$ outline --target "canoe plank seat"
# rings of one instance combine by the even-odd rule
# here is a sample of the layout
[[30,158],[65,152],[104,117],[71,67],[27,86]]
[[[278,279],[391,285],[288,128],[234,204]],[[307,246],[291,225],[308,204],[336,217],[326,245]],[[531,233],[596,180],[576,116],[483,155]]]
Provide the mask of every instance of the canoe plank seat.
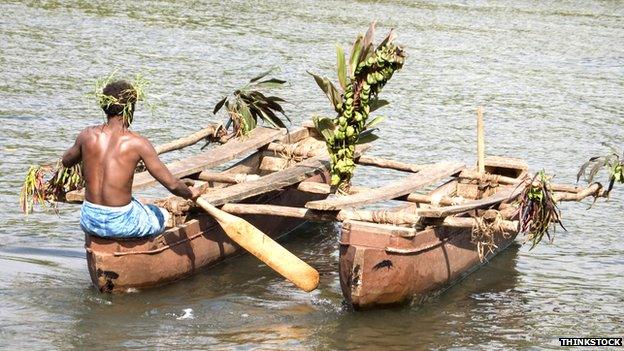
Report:
[[[251,197],[277,190],[284,189],[299,183],[315,175],[327,172],[330,168],[329,156],[325,153],[304,160],[289,168],[263,176],[256,180],[235,184],[219,190],[206,193],[202,197],[214,206],[220,206],[229,203],[236,203]],[[357,146],[355,150],[356,157],[360,155],[370,148],[371,144],[363,144]],[[326,178],[325,183],[330,182]]]
[[324,172],[328,170],[330,166],[330,162],[327,155],[320,155],[305,160],[287,169],[260,177],[259,179],[233,185],[214,191],[209,192],[200,196],[214,206],[220,206],[229,203],[238,202],[254,196],[285,188],[298,183],[310,177]]
[[[212,168],[234,159],[270,143],[286,133],[286,129],[274,129],[262,127],[257,127],[248,136],[240,138],[232,139],[226,143],[218,146],[203,153],[172,162],[166,165],[174,176],[180,178]],[[146,171],[135,174],[132,190],[136,191],[156,184],[157,180]],[[66,196],[67,202],[82,202],[84,198],[84,189],[80,189],[82,190],[69,192]]]
[[406,195],[414,191],[437,182],[445,178],[458,173],[465,168],[464,164],[456,162],[443,162],[430,165],[425,167],[417,173],[411,175],[397,182],[364,192],[322,200],[308,202],[305,207],[311,209],[327,211],[337,211],[342,209],[361,206],[374,203],[381,201],[394,199],[398,197]]

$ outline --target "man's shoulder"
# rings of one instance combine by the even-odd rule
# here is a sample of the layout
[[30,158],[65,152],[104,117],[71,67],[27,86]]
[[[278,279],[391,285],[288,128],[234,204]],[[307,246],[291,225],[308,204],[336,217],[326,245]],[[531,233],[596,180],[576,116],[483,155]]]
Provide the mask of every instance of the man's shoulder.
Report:
[[136,132],[127,130],[124,134],[125,134],[124,137],[128,139],[125,139],[130,142],[134,147],[137,147],[142,149],[151,147],[151,143],[150,142],[147,138]]
[[78,135],[78,139],[83,138],[100,133],[102,129],[102,125],[91,125],[93,126],[88,126],[83,129]]
[[137,132],[136,132],[128,130],[125,133],[126,137],[141,143],[149,143],[148,139]]
[[93,125],[85,127],[81,132],[81,134],[84,133],[97,133],[101,132],[104,126],[103,124],[98,124],[100,125]]

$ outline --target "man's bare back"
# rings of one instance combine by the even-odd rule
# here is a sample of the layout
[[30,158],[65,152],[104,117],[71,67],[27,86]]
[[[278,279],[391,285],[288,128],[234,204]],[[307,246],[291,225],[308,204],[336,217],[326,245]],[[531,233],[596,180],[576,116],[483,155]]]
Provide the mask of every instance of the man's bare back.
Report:
[[74,145],[63,154],[63,165],[69,167],[82,161],[82,168],[86,191],[85,199],[92,203],[107,206],[115,207],[127,205],[131,200],[134,171],[138,163],[142,160],[150,174],[171,192],[176,195],[186,198],[196,198],[199,194],[197,189],[187,187],[183,182],[174,177],[158,157],[155,150],[149,141],[143,137],[127,129],[121,117],[110,117],[106,124],[86,128],[79,134]]

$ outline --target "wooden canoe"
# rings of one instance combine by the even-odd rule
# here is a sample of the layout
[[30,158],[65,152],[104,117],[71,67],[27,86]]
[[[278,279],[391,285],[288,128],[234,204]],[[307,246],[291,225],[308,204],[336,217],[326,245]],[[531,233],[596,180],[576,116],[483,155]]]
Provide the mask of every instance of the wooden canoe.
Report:
[[[212,218],[200,211],[191,211],[181,224],[167,230],[163,234],[151,238],[131,240],[113,240],[87,235],[85,244],[88,267],[93,284],[102,292],[126,292],[130,290],[155,287],[182,279],[205,267],[211,266],[228,257],[241,253],[241,249],[232,242]],[[255,150],[251,155],[222,172],[209,173],[206,169],[216,165],[215,157],[225,162],[244,153],[241,142],[234,142],[234,150],[227,149],[230,142],[216,148],[217,155],[209,154],[194,156],[189,160],[175,161],[174,166],[177,176],[186,176],[198,182],[202,179],[216,179],[208,183],[210,190],[204,197],[216,206],[231,202],[301,206],[310,201],[322,199],[327,195],[300,191],[296,186],[302,182],[314,182],[327,183],[329,162],[326,157],[314,157],[284,161],[284,157],[271,149],[287,147],[299,147],[322,154],[325,145],[311,130],[304,128],[284,136],[279,133],[267,139],[267,132],[262,130],[242,142]],[[271,237],[278,238],[290,232],[305,222],[305,220],[281,217],[269,218],[265,216],[248,215],[242,217]],[[259,179],[234,184],[218,182],[230,179],[246,179],[240,175],[259,175]],[[142,187],[150,178],[146,175],[137,178]],[[254,142],[258,138],[262,138],[262,143]],[[80,200],[78,193],[76,201]]]
[[[485,262],[510,245],[517,235],[516,227],[507,221],[507,226],[500,226],[494,237],[496,246],[492,252],[487,251],[484,257],[479,257],[477,245],[472,239],[472,225],[462,227],[455,222],[474,222],[473,216],[482,216],[485,210],[491,208],[500,209],[500,204],[519,193],[515,185],[480,184],[473,180],[465,180],[460,177],[442,185],[423,197],[440,199],[463,198],[464,204],[439,207],[428,204],[410,204],[392,211],[417,215],[424,220],[422,226],[382,224],[351,220],[343,222],[339,250],[339,274],[342,291],[346,301],[356,309],[368,309],[422,300],[447,288],[478,268]],[[502,158],[491,158],[486,164],[486,171],[491,174],[520,179],[526,175],[526,164],[518,160]]]

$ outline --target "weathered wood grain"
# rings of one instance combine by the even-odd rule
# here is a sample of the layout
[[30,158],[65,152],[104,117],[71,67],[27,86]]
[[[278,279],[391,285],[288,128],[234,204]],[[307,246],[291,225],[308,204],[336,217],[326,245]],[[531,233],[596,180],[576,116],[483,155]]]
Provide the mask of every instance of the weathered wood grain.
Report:
[[441,162],[424,168],[417,173],[409,176],[397,182],[365,192],[323,200],[307,202],[306,207],[312,209],[329,211],[332,210],[340,210],[345,208],[361,206],[381,201],[393,199],[410,193],[416,190],[429,185],[461,171],[466,165],[456,162]]
[[519,185],[510,185],[499,191],[495,194],[484,199],[470,201],[463,204],[451,206],[422,209],[418,209],[417,214],[422,217],[431,217],[440,218],[469,211],[476,209],[490,206],[509,200],[513,199],[519,195],[523,191],[526,186],[526,182]]
[[218,206],[228,203],[237,202],[253,196],[284,188],[298,183],[314,175],[326,172],[330,166],[330,162],[326,156],[318,156],[305,160],[287,169],[264,176],[257,180],[233,185],[216,192],[211,192],[201,197],[214,206]]

